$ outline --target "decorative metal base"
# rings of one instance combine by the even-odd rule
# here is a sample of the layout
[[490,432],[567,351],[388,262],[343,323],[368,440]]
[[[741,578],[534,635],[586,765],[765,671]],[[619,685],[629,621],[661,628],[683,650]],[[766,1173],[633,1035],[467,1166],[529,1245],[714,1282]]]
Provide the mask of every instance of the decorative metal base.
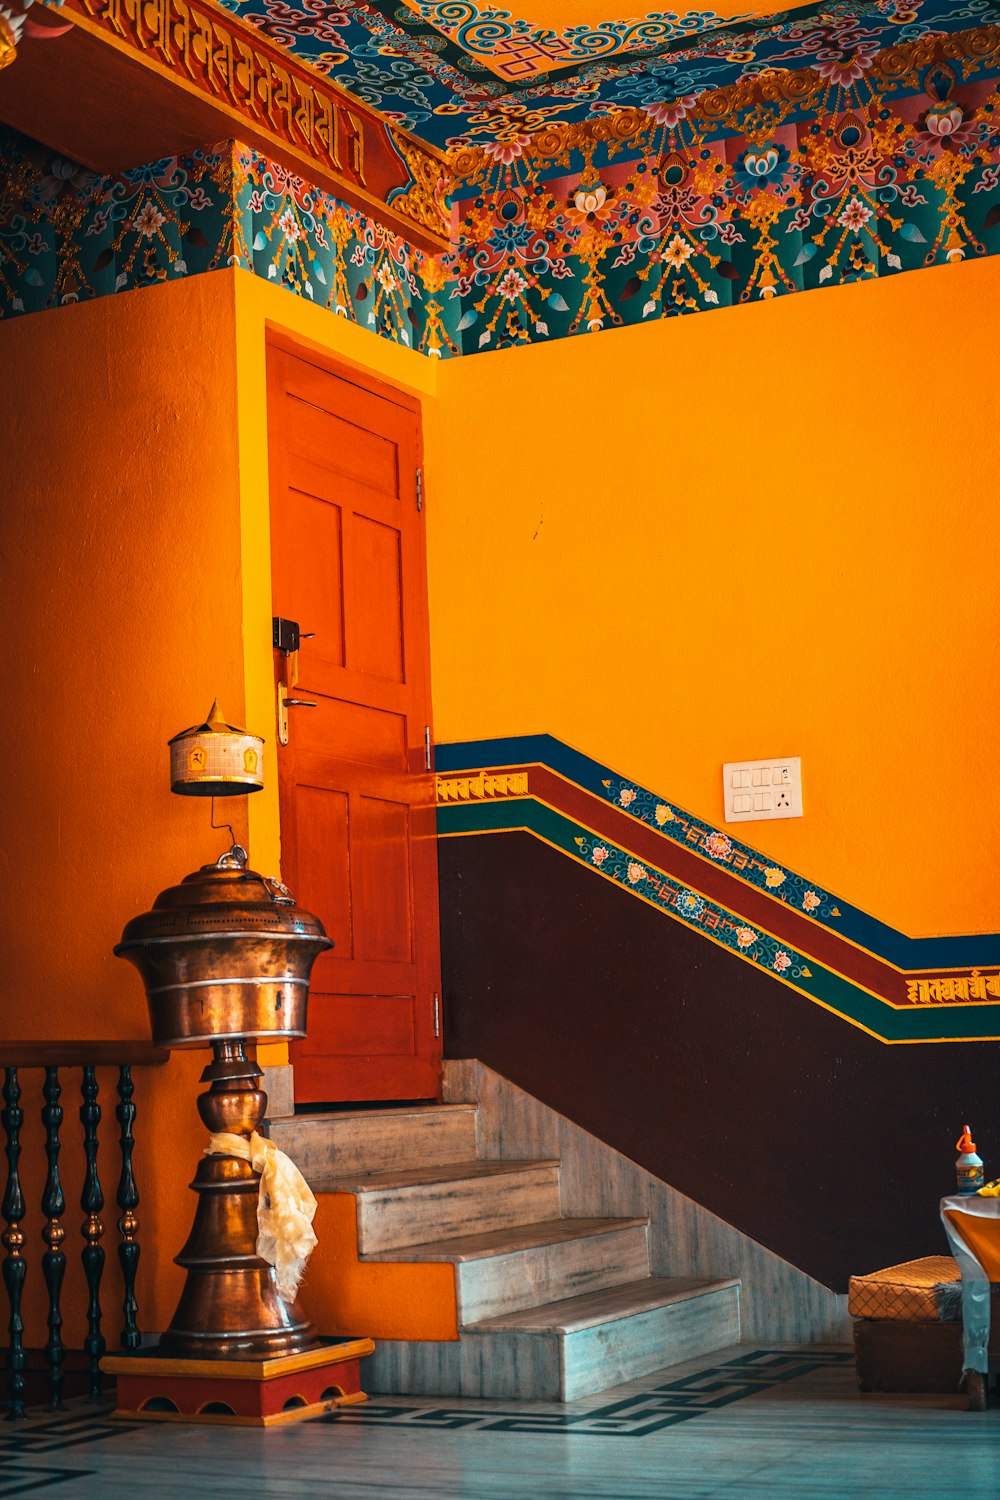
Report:
[[[286,1304],[278,1295],[273,1268],[256,1254],[259,1177],[249,1162],[235,1156],[203,1156],[191,1187],[199,1195],[194,1223],[187,1242],[175,1262],[187,1270],[187,1281],[176,1312],[159,1345],[163,1354],[203,1360],[267,1360],[309,1349],[315,1342],[316,1332],[296,1303]],[[198,1110],[205,1125],[212,1133],[227,1132],[249,1138],[264,1116],[268,1096],[256,1086],[262,1075],[255,1061],[247,1059],[243,1041],[213,1042],[214,1060],[203,1072],[201,1081],[212,1082],[209,1090],[198,1097]]]
[[123,1418],[268,1427],[320,1416],[338,1407],[367,1400],[360,1386],[360,1359],[374,1351],[372,1339],[319,1339],[311,1348],[292,1355],[260,1360],[191,1360],[167,1356],[160,1346],[134,1355],[105,1356],[101,1369],[117,1377],[117,1407],[112,1415]]

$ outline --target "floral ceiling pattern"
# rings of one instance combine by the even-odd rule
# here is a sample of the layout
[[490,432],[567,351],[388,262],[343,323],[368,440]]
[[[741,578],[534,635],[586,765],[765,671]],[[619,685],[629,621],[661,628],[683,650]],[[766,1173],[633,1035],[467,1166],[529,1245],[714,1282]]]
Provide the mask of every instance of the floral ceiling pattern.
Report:
[[[977,258],[1000,252],[1000,27],[983,1],[931,0],[922,10],[898,11],[891,0],[869,0],[868,9],[785,12],[742,32],[735,23],[658,44],[657,51],[573,67],[524,88],[473,69],[474,58],[413,10],[289,0],[230,0],[296,52],[315,43],[310,59],[399,122],[446,147],[436,192],[448,220],[448,248],[435,255],[238,141],[102,179],[14,137],[4,151],[0,219],[0,311],[9,315],[230,265],[242,266],[381,335],[438,358],[569,336]],[[424,13],[432,0],[411,0]]]
[[[909,8],[900,0],[835,0],[832,5],[813,4],[756,19],[725,20],[711,11],[653,13],[641,20],[570,29],[577,35],[541,31],[500,8],[477,9],[469,0],[414,0],[413,9],[391,0],[343,0],[335,5],[313,0],[221,0],[226,6],[388,118],[444,152],[464,143],[541,130],[550,124],[596,120],[617,109],[657,110],[779,70],[811,68],[830,83],[833,97],[871,69],[876,54],[931,36],[943,36],[998,22],[1000,10],[991,0],[928,0]],[[524,55],[525,71],[498,77],[498,59],[519,49]]]

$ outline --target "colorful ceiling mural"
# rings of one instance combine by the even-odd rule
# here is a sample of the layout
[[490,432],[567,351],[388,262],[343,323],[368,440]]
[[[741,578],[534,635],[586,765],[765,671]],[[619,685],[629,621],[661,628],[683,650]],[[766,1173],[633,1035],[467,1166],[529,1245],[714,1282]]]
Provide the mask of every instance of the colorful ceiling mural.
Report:
[[[828,84],[821,107],[835,111],[848,104],[855,84],[873,69],[877,55],[931,36],[943,37],[998,22],[1000,11],[990,0],[927,0],[913,9],[891,0],[840,0],[742,17],[709,11],[654,12],[639,20],[545,30],[496,7],[477,8],[470,0],[346,0],[335,7],[284,0],[223,0],[224,5],[383,115],[440,150],[541,131],[554,123],[592,122],[618,109],[646,111],[654,123],[664,123],[674,109],[690,110],[698,96],[775,73],[809,69]],[[723,112],[717,119],[722,133],[729,133]]]
[[[467,12],[465,0],[347,0],[226,0],[244,20],[230,21],[214,0],[154,0],[140,8],[118,0],[64,0],[62,16],[127,43],[233,105],[252,96],[255,128],[295,149],[295,162],[321,157],[355,208],[311,180],[305,168],[238,141],[203,148],[234,162],[230,179],[217,185],[217,228],[203,215],[204,253],[167,254],[165,228],[119,265],[128,230],[126,181],[162,182],[171,157],[99,178],[25,143],[4,156],[8,179],[0,221],[0,308],[8,313],[78,298],[225,265],[243,266],[411,348],[442,358],[596,331],[991,255],[1000,251],[1000,15],[992,0],[933,0],[906,12],[893,0],[786,11],[748,21],[699,13],[655,13],[648,25],[690,28],[674,37],[635,36],[611,59],[575,61],[528,82],[500,81],[476,52],[524,30],[504,11]],[[148,199],[150,216],[185,215],[166,190]],[[300,59],[285,79],[272,60],[283,48]],[[271,38],[258,77],[253,26]],[[389,289],[383,248],[396,266]]]

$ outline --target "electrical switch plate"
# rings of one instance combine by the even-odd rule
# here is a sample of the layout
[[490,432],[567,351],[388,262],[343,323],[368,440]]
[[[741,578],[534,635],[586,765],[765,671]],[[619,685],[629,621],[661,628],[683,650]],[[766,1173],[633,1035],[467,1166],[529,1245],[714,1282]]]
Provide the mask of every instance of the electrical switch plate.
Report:
[[800,757],[775,758],[738,763],[726,763],[723,767],[723,785],[726,823],[802,817],[801,766]]

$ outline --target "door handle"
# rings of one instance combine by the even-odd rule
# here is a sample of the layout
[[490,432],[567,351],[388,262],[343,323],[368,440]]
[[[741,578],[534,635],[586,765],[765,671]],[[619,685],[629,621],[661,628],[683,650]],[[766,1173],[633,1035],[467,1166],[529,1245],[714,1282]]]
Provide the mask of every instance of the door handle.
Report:
[[289,742],[288,707],[308,707],[312,708],[318,706],[315,701],[289,697],[287,685],[280,679],[277,684],[277,738],[280,746],[287,746]]

